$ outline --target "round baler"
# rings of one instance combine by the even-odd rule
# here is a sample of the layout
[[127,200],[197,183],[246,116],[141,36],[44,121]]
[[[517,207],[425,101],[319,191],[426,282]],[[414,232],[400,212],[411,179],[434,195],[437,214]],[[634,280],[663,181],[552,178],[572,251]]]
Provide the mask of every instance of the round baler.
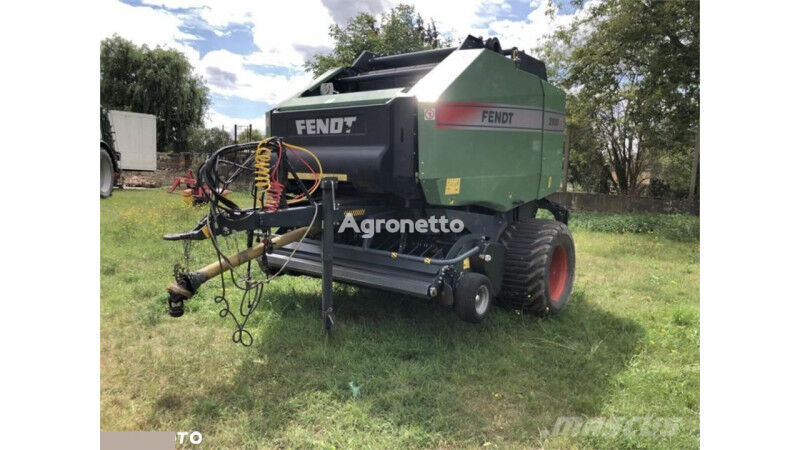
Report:
[[[438,301],[454,309],[460,318],[474,323],[484,320],[495,298],[510,307],[547,315],[557,313],[566,307],[574,279],[575,247],[567,225],[569,211],[545,198],[561,185],[565,121],[565,93],[547,82],[544,63],[514,48],[503,50],[496,39],[484,40],[470,36],[460,46],[387,56],[363,52],[351,66],[330,70],[293,96],[277,105],[269,114],[271,134],[280,138],[227,147],[214,153],[198,171],[198,182],[209,186],[211,208],[207,217],[188,233],[164,236],[171,240],[213,238],[240,231],[247,231],[249,243],[261,238],[264,242],[195,272],[176,273],[176,283],[170,285],[170,312],[177,316],[183,314],[183,303],[208,279],[255,258],[267,274],[301,274],[323,278],[322,312],[328,330],[333,324],[332,281],[392,291]],[[347,217],[359,223],[374,219],[423,220],[431,217],[462,221],[464,228],[460,233],[377,232],[370,236],[349,231],[339,232]],[[251,208],[240,208],[214,196],[215,190],[227,188],[231,180],[218,174],[219,167],[237,154],[241,157],[239,172],[254,174],[252,191],[257,197],[259,179],[272,190]],[[284,165],[265,180],[259,177],[258,157]],[[270,205],[262,201],[275,188],[282,187]],[[539,210],[548,210],[555,220],[536,218]],[[287,200],[305,197],[303,205]]]

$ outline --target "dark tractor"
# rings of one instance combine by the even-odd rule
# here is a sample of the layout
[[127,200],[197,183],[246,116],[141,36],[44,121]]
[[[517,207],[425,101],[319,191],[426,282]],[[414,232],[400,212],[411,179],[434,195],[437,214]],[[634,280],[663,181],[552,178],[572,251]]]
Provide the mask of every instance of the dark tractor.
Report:
[[106,108],[100,108],[100,127],[101,131],[100,150],[100,198],[107,198],[112,195],[113,189],[119,180],[120,172],[120,165],[119,163],[121,155],[114,147],[114,135]]

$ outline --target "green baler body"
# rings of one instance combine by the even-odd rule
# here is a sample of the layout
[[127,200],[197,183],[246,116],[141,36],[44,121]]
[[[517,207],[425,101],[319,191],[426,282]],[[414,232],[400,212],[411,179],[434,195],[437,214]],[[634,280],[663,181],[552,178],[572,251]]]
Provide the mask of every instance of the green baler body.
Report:
[[[497,211],[505,211],[555,192],[561,185],[565,118],[565,93],[548,82],[516,67],[514,61],[496,52],[484,49],[455,50],[411,87],[309,96],[297,95],[278,105],[276,111],[323,110],[344,107],[385,104],[402,97],[413,97],[416,105],[416,177],[427,204],[447,206],[479,205]],[[308,92],[335,76],[342,69],[335,69],[317,78],[304,92]]]
[[[418,116],[419,179],[428,202],[437,205],[481,205],[495,210],[506,211],[519,204],[543,197],[557,190],[561,181],[563,153],[563,129],[565,98],[563,92],[537,77],[516,68],[513,61],[495,52],[481,49],[456,51],[436,67],[411,90],[410,94],[417,95]],[[560,125],[548,126],[544,123],[530,128],[512,130],[502,124],[483,128],[491,118],[484,111],[507,111],[528,114],[530,119],[560,119]],[[474,120],[456,121],[460,124],[449,129],[429,115],[427,121],[424,113],[432,108],[434,116],[449,105],[466,112],[474,111]],[[459,191],[448,196],[448,179],[452,179],[450,192]]]

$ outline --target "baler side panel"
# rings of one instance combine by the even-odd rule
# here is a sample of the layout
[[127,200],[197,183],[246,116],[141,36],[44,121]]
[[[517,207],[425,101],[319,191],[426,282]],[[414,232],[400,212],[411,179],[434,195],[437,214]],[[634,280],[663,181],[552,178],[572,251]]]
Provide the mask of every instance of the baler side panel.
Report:
[[542,139],[542,173],[539,188],[539,198],[544,197],[559,190],[561,185],[563,170],[564,136],[565,122],[565,93],[548,82],[542,81],[544,93],[544,115]]
[[[489,50],[468,50],[480,52],[462,72],[454,75],[449,87],[443,90],[436,103],[427,103],[420,97],[418,106],[419,178],[426,200],[433,205],[479,205],[500,211],[506,211],[519,204],[539,198],[543,139],[541,130],[543,119],[544,97],[541,79],[516,68],[511,60]],[[493,109],[491,105],[496,105],[498,111],[506,111],[518,115],[504,128],[481,128],[480,123],[455,119],[460,125],[450,126],[447,118],[441,117],[446,111],[448,116],[477,114],[479,122],[483,107]],[[518,118],[534,126],[513,128]],[[436,119],[432,118],[431,109],[435,109]]]

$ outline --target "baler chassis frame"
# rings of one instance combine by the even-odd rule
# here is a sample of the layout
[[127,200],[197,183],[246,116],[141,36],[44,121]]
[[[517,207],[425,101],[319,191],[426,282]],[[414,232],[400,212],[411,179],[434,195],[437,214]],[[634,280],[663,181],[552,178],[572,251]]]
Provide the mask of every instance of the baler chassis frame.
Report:
[[[334,228],[342,222],[348,212],[356,210],[367,216],[402,214],[407,208],[389,204],[380,199],[368,200],[363,199],[335,201],[336,178],[324,178],[322,182],[322,201],[306,206],[286,208],[271,212],[256,210],[244,210],[203,218],[193,230],[186,233],[165,235],[164,240],[205,240],[211,235],[224,236],[240,231],[266,230],[270,228],[289,229],[305,226],[322,229],[321,239],[290,243],[276,249],[266,244],[262,258],[265,267],[279,267],[286,263],[288,273],[320,276],[322,284],[321,310],[325,330],[331,332],[334,324],[332,285],[334,278],[340,281],[367,287],[385,289],[422,298],[438,298],[445,304],[452,304],[452,291],[464,268],[464,260],[477,257],[492,260],[486,257],[493,244],[491,236],[501,233],[506,223],[505,218],[467,211],[428,209],[433,212],[439,211],[456,216],[464,221],[468,230],[472,229],[480,232],[461,234],[443,257],[426,257],[369,248],[365,245],[355,246],[334,243]],[[197,290],[208,278],[201,271],[176,275],[176,285],[171,285],[169,304],[172,316],[180,316],[183,312],[183,302],[195,294]],[[348,263],[334,265],[334,254]],[[241,260],[247,257],[246,250],[239,254]],[[500,279],[495,279],[495,284],[499,287]]]

